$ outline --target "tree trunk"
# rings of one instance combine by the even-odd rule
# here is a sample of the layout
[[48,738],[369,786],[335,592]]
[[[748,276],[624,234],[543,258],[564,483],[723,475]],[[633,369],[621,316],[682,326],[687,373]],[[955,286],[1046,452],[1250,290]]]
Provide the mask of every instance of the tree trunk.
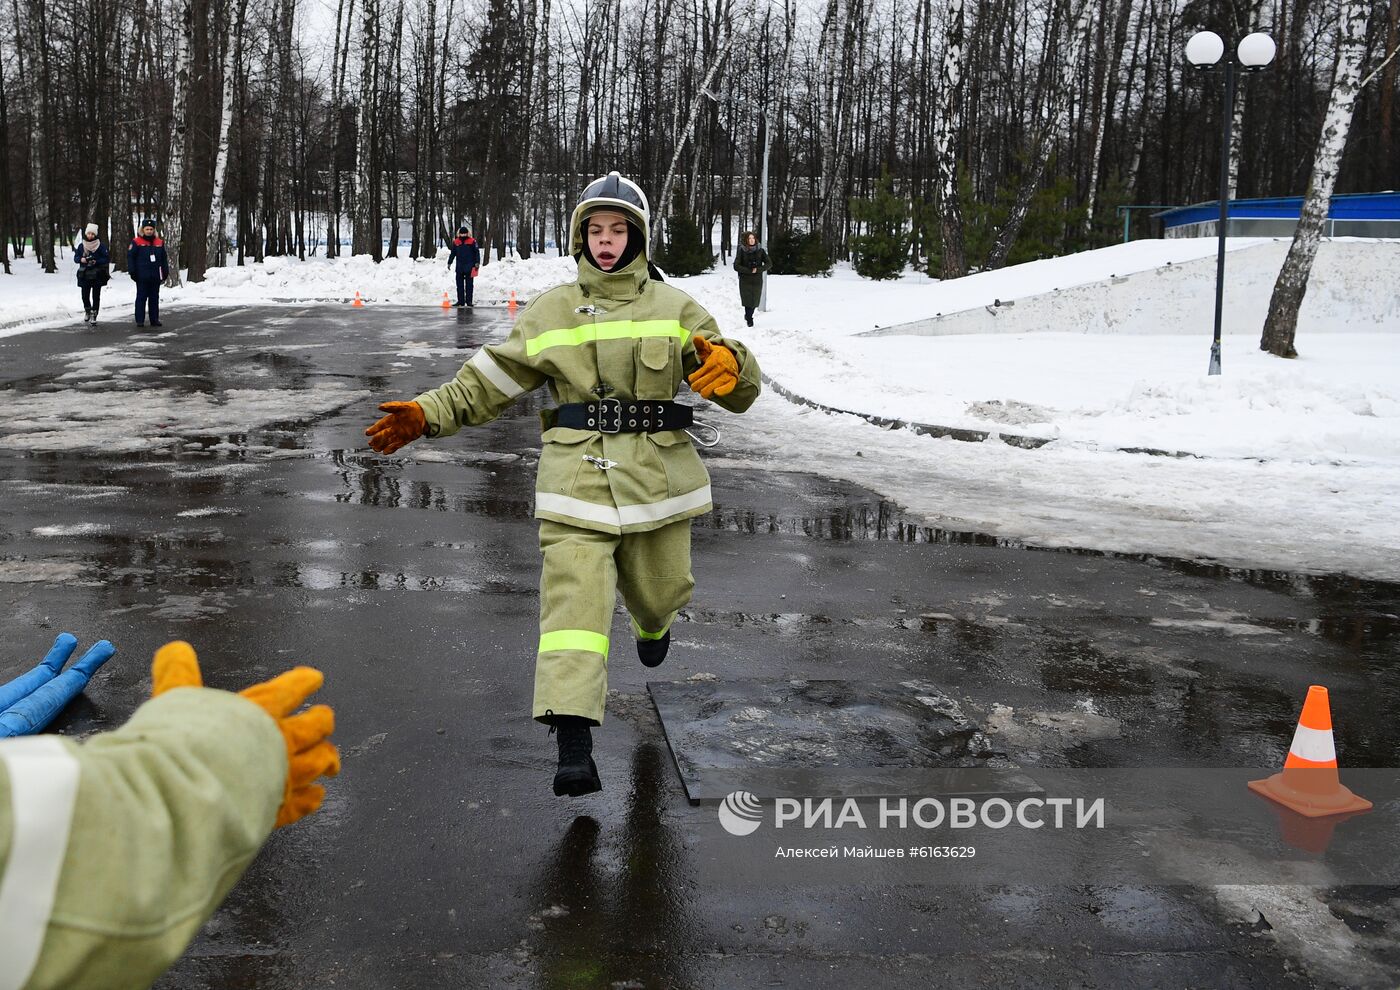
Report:
[[172,110],[169,164],[163,208],[165,215],[163,221],[169,269],[165,282],[166,287],[180,286],[180,253],[182,245],[183,199],[186,185],[185,166],[188,140],[187,117],[193,49],[193,0],[183,0],[180,10],[177,30],[178,42],[175,64],[174,100]]
[[12,202],[9,167],[10,139],[6,90],[3,59],[0,59],[0,266],[6,274],[12,274],[9,253],[10,230],[9,232]]
[[1306,292],[1311,269],[1327,218],[1339,164],[1345,149],[1359,87],[1369,3],[1351,0],[1344,9],[1339,29],[1337,56],[1329,102],[1314,156],[1313,166],[1298,225],[1289,251],[1275,283],[1260,345],[1261,349],[1280,357],[1297,357],[1294,342],[1299,311]]
[[941,254],[941,277],[946,280],[967,275],[962,214],[957,179],[957,161],[959,154],[960,117],[965,64],[964,31],[964,0],[949,0],[946,47],[940,73],[941,110],[935,136],[935,152],[937,159]]
[[223,63],[221,115],[207,234],[207,258],[210,264],[223,265],[225,258],[226,237],[224,203],[230,143],[230,133],[234,107],[234,85],[236,72],[241,60],[242,37],[246,4],[240,3],[233,37],[227,40]]
[[353,254],[370,254],[377,262],[381,255],[380,230],[380,211],[376,195],[377,180],[376,127],[378,85],[375,78],[378,70],[378,0],[365,0],[363,9],[362,60],[356,140],[357,144],[356,180],[352,248]]
[[1102,36],[1112,49],[1112,54],[1107,56],[1101,83],[1101,92],[1096,104],[1096,111],[1092,126],[1092,148],[1090,154],[1090,172],[1087,188],[1087,206],[1084,217],[1082,233],[1087,238],[1092,231],[1102,164],[1104,141],[1112,105],[1110,97],[1112,90],[1111,84],[1120,69],[1126,23],[1130,13],[1130,0],[1118,6],[1111,0],[1105,0],[1103,6],[1106,16]]
[[50,210],[50,186],[48,161],[53,135],[51,126],[51,93],[49,67],[49,41],[46,30],[48,14],[44,0],[32,0],[28,6],[28,30],[24,35],[29,51],[29,68],[26,74],[22,60],[19,74],[24,78],[30,124],[29,158],[30,172],[30,190],[35,258],[47,274],[56,272],[53,219]]
[[999,232],[987,259],[986,268],[993,271],[1004,266],[1059,139],[1068,126],[1069,100],[1070,92],[1080,59],[1085,30],[1090,7],[1088,0],[1068,0],[1064,9],[1066,27],[1065,48],[1061,49],[1057,42],[1049,46],[1051,59],[1059,64],[1057,73],[1053,64],[1046,67],[1053,81],[1049,85],[1051,93],[1046,105],[1047,125],[1031,142],[1031,161],[1023,173],[1015,204]]
[[671,194],[677,166],[684,148],[692,135],[701,104],[704,100],[714,77],[726,58],[735,36],[731,33],[724,41],[692,101],[687,122],[683,133],[676,135],[675,148],[662,189],[661,198],[653,209],[654,227],[657,231],[656,245],[664,244],[664,224],[670,208]]
[[[1379,113],[1381,120],[1380,143],[1380,160],[1385,171],[1380,178],[1382,186],[1393,186],[1400,181],[1400,164],[1394,151],[1393,134],[1394,106],[1397,78],[1400,68],[1400,58],[1392,58],[1383,71],[1380,84]],[[1386,52],[1394,53],[1400,41],[1400,0],[1391,0],[1386,39]]]

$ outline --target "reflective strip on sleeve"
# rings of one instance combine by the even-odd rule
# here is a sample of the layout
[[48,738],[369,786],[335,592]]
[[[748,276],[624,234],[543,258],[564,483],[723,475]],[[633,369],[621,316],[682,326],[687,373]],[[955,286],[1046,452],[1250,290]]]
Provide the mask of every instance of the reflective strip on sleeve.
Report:
[[49,922],[66,853],[80,776],[79,763],[54,736],[42,736],[0,742],[0,757],[8,773],[11,795],[12,839],[0,887],[0,990],[18,990],[26,983],[38,961]]
[[711,503],[711,490],[709,484],[692,492],[651,503],[613,507],[554,493],[536,493],[536,509],[574,518],[619,527],[660,521],[674,515],[703,507]]
[[511,378],[494,360],[486,350],[482,347],[466,362],[471,366],[509,399],[513,399],[524,393],[526,389]]
[[608,636],[586,630],[561,630],[541,634],[538,653],[568,650],[590,652],[600,654],[606,659],[608,654],[609,642]]
[[647,321],[608,321],[547,331],[525,342],[527,355],[533,356],[548,348],[563,346],[575,346],[601,340],[626,339],[637,339],[651,337],[676,337],[683,345],[692,333],[675,320],[651,320]]
[[1332,763],[1337,760],[1332,731],[1314,729],[1298,724],[1290,749],[1291,754],[1314,763]]

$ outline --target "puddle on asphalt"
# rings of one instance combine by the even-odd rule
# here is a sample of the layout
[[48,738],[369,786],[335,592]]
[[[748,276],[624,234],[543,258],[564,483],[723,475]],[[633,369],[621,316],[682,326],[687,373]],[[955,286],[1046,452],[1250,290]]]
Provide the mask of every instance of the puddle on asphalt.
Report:
[[1046,644],[1041,662],[1041,681],[1048,690],[1093,696],[1136,695],[1151,695],[1155,686],[1150,671],[1133,664],[1124,657],[1109,655],[1086,640],[1071,641],[1051,641]]

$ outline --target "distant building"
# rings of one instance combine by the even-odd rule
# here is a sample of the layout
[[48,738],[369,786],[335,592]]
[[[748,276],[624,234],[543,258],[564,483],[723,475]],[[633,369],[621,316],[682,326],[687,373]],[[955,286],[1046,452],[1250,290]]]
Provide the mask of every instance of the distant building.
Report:
[[[1378,193],[1335,195],[1331,199],[1328,223],[1323,232],[1324,236],[1400,238],[1400,191]],[[1227,236],[1292,237],[1302,206],[1302,196],[1296,197],[1231,200],[1228,206]],[[1219,216],[1219,200],[1164,211],[1154,215],[1163,222],[1165,238],[1216,236]]]

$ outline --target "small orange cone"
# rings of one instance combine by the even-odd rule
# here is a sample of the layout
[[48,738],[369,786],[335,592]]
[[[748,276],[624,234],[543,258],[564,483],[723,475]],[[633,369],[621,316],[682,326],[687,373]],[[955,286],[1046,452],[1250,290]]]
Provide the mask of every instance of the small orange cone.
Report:
[[441,308],[446,309],[451,309],[451,302],[450,304],[448,293],[444,291],[442,300],[441,304]]
[[1247,782],[1251,790],[1309,818],[1316,818],[1371,810],[1373,803],[1356,795],[1340,783],[1327,689],[1319,685],[1311,685],[1282,771],[1265,779]]
[[363,308],[364,304],[359,291],[357,289],[352,303],[352,307],[357,308]]
[[515,313],[517,309],[517,302],[515,290],[511,290],[508,305],[508,311],[511,313]]

